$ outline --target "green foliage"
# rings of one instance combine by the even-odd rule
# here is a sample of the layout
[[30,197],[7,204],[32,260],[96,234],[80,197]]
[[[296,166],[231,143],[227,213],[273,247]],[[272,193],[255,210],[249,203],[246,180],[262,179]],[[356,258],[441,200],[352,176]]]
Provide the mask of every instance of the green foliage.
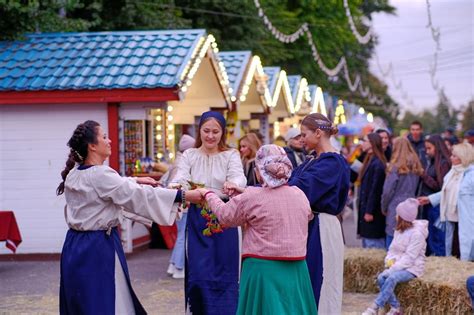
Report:
[[463,117],[461,123],[463,132],[466,132],[467,130],[474,129],[474,99],[472,99],[466,107],[464,111],[463,112]]
[[[67,12],[82,8],[84,4],[76,0],[48,0],[36,1],[0,0],[0,39],[10,40],[20,38],[25,33],[37,32],[80,31],[85,31],[89,29],[97,23],[97,21],[78,18],[71,18],[67,16]],[[63,17],[60,13],[64,12]]]
[[[335,78],[328,78],[319,68],[313,59],[306,37],[301,38],[294,43],[288,44],[278,42],[266,28],[252,0],[145,0],[141,1],[123,0],[70,0],[14,1],[0,0],[0,39],[14,39],[27,32],[91,31],[196,28],[204,28],[216,37],[220,50],[250,50],[255,54],[259,55],[266,66],[280,66],[290,74],[300,74],[307,78],[310,83],[315,83],[331,94],[365,107],[376,115],[382,116],[392,123],[398,115],[398,106],[387,93],[387,86],[368,71],[368,62],[374,47],[374,42],[364,45],[359,44],[350,29],[342,0],[261,0],[261,6],[274,25],[284,33],[292,33],[307,21],[320,55],[325,64],[331,68],[337,65],[341,56],[346,56],[351,74],[359,73],[362,77],[364,86],[369,86],[374,94],[384,99],[385,106],[369,106],[366,98],[361,98],[359,94],[350,92],[342,74]],[[387,0],[350,0],[349,5],[359,32],[364,35],[368,28],[366,24],[372,14],[378,12],[393,13],[394,9]]]
[[439,102],[434,112],[431,110],[425,110],[419,114],[415,114],[409,111],[407,111],[402,119],[397,124],[395,130],[398,132],[403,129],[408,129],[411,122],[418,120],[423,124],[424,133],[429,134],[442,133],[446,128],[451,127],[455,128],[458,121],[457,119],[458,113],[453,107],[443,91],[439,95]]

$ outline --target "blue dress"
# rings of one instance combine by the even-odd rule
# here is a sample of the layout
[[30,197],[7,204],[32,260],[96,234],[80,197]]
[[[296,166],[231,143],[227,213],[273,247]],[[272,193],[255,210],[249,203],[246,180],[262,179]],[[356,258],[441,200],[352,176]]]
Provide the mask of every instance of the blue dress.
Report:
[[296,186],[304,192],[310,203],[313,212],[315,213],[315,217],[309,224],[307,247],[307,255],[306,259],[309,271],[316,303],[319,305],[320,294],[323,281],[323,253],[321,241],[320,228],[319,213],[324,213],[335,216],[341,213],[345,205],[348,194],[350,181],[350,169],[346,161],[340,154],[328,152],[321,154],[318,158],[312,157],[308,159],[293,171],[292,175],[289,181],[289,185]]
[[188,211],[187,228],[187,245],[185,275],[185,292],[186,308],[189,307],[192,314],[210,314],[223,315],[227,314],[232,315],[236,314],[238,303],[239,257],[239,247],[238,232],[237,228],[232,228],[224,229],[223,233],[214,234],[211,236],[205,236],[201,233],[206,227],[207,222],[200,214],[201,209],[193,204]]

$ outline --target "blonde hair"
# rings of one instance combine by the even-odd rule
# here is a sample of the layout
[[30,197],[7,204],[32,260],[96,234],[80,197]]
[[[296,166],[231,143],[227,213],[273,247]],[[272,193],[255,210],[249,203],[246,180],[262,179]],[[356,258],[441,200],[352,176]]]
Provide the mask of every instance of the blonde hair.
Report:
[[406,174],[413,173],[421,177],[424,171],[422,165],[418,156],[413,147],[408,139],[403,137],[395,138],[392,156],[389,165],[387,169],[387,173],[392,171],[393,167],[398,167],[397,174]]
[[239,150],[240,148],[240,144],[242,141],[246,141],[249,145],[250,152],[250,156],[241,158],[246,161],[254,159],[258,150],[262,145],[262,143],[258,137],[255,133],[248,133],[239,139],[238,144],[239,142]]
[[464,167],[468,167],[470,164],[474,163],[474,149],[472,145],[468,143],[460,143],[462,144],[457,144],[452,147],[452,153],[458,157],[461,161],[461,162]]

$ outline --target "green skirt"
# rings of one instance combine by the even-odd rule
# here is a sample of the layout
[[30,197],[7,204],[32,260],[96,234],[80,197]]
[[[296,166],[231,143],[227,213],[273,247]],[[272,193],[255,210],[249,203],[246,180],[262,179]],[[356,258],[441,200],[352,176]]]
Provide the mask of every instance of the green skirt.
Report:
[[237,314],[253,315],[254,314],[300,314],[317,315],[317,309],[311,284],[307,265],[305,260],[297,261],[282,261],[268,260],[253,258],[246,258],[243,263],[240,286],[239,300]]

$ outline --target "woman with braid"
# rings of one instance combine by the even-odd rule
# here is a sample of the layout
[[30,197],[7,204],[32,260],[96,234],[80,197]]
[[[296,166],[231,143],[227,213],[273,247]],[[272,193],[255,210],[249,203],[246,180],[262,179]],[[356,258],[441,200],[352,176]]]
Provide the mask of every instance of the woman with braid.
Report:
[[301,123],[301,140],[307,152],[312,152],[311,156],[293,171],[288,183],[291,186],[296,186],[303,191],[309,201],[315,219],[309,222],[306,260],[309,271],[316,303],[318,307],[318,314],[340,314],[342,305],[343,273],[343,264],[344,248],[342,231],[340,223],[336,216],[341,213],[345,205],[349,189],[350,171],[349,167],[343,156],[331,145],[330,136],[337,134],[338,130],[326,116],[318,113],[314,113],[306,116]]
[[201,200],[199,192],[185,193],[179,190],[155,188],[156,182],[150,178],[133,179],[121,177],[114,169],[102,164],[111,154],[110,140],[97,122],[90,120],[78,125],[68,143],[70,151],[66,166],[61,175],[63,180],[57,188],[57,195],[66,194],[65,218],[69,227],[61,255],[60,314],[146,314],[131,286],[127,265],[119,236],[117,230],[123,211],[150,219],[161,225],[170,225],[174,223],[178,210],[178,203]]

